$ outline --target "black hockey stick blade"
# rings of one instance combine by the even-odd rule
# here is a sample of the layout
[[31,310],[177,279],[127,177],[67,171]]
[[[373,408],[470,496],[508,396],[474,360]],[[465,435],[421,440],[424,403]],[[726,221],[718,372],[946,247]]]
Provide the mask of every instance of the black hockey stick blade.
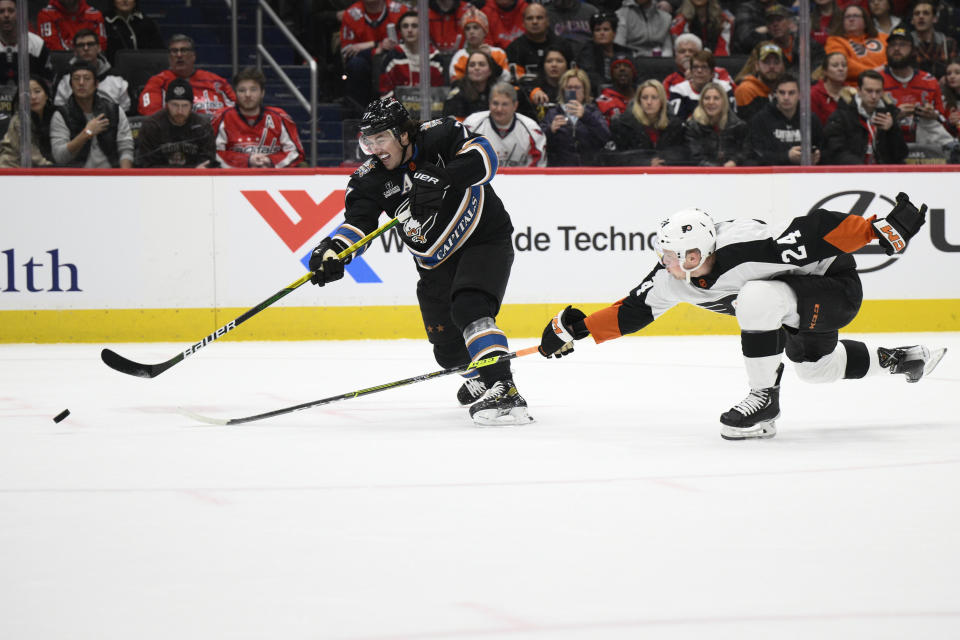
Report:
[[[175,356],[164,362],[156,364],[146,364],[133,361],[105,348],[101,352],[101,358],[106,365],[119,372],[142,378],[154,378],[193,354],[198,350],[225,335],[247,320],[273,304],[310,280],[314,273],[310,271],[257,305]],[[404,220],[404,216],[391,219],[357,242],[340,252],[337,257],[341,260],[351,254],[370,241]]]
[[494,356],[475,361],[464,367],[445,369],[415,376],[401,380],[390,382],[367,388],[254,415],[239,418],[223,419],[201,415],[179,407],[176,412],[200,422],[215,425],[235,425],[248,423],[328,404],[342,400],[346,400],[379,392],[443,376],[462,373],[499,362],[525,356],[538,351],[538,345],[502,355]]

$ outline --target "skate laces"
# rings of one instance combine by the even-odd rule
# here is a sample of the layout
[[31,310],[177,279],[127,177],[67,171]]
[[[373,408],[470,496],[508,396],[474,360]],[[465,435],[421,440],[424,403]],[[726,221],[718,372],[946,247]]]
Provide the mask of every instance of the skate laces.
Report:
[[751,390],[750,394],[743,400],[732,408],[746,417],[752,415],[762,409],[769,402],[769,393],[765,388],[758,390]]
[[481,395],[487,388],[480,378],[467,378],[464,383],[469,393],[475,397]]

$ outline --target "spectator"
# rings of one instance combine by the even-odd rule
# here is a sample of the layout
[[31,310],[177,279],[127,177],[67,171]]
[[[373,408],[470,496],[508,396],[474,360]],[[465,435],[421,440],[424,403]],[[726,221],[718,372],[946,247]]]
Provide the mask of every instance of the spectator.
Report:
[[104,15],[107,35],[107,59],[112,65],[115,61],[116,52],[121,49],[142,50],[161,49],[165,46],[158,25],[140,10],[138,0],[113,0]]
[[782,52],[779,46],[771,42],[766,42],[759,44],[737,79],[738,83],[734,91],[738,115],[746,122],[769,101],[769,96],[773,86],[779,78],[785,71]]
[[944,75],[947,62],[957,56],[957,45],[954,39],[934,29],[934,24],[936,19],[935,4],[931,1],[920,0],[913,5],[911,21],[914,30],[912,34],[918,67],[938,78]]
[[[97,70],[98,93],[116,103],[126,113],[130,113],[132,106],[128,82],[120,76],[112,72],[112,66],[101,52],[98,36],[92,30],[82,29],[74,35],[73,46],[74,56],[70,59],[71,64],[78,61],[83,61],[88,63]],[[63,76],[57,86],[54,102],[58,106],[66,104],[71,94],[71,84],[69,76]]]
[[144,120],[138,138],[136,163],[138,167],[205,168],[214,166],[217,160],[214,136],[208,117],[193,111],[193,89],[187,79],[177,78],[167,84],[163,109]]
[[848,87],[843,90],[838,107],[830,117],[824,129],[824,140],[823,163],[838,165],[886,164],[901,164],[909,153],[897,120],[897,109],[892,100],[884,96],[882,75],[874,70],[866,70],[859,75],[858,82],[859,92],[854,92]]
[[723,87],[715,83],[708,83],[701,92],[700,103],[691,116],[684,124],[686,141],[689,161],[694,165],[705,166],[720,166],[729,167],[743,165],[746,158],[745,142],[748,131],[746,124],[731,110]]
[[[699,104],[701,92],[704,86],[711,82],[723,87],[732,108],[735,108],[736,101],[732,82],[722,79],[716,70],[715,60],[712,53],[707,49],[694,54],[690,60],[689,78],[672,86],[669,95],[669,106],[671,113],[683,121],[687,120]],[[724,69],[724,73],[729,80],[729,75]]]
[[586,73],[580,69],[570,69],[561,77],[555,106],[547,110],[545,118],[541,126],[546,130],[548,166],[579,166],[596,164],[600,153],[610,138],[610,132],[606,121],[592,100],[589,79]]
[[868,7],[876,29],[878,33],[883,33],[888,34],[901,23],[901,18],[893,14],[890,0],[869,0]]
[[673,36],[677,37],[685,33],[692,33],[698,36],[702,42],[708,42],[715,56],[729,56],[732,52],[732,42],[734,22],[734,15],[722,8],[719,0],[683,0],[674,18],[670,29]]
[[151,115],[162,109],[167,86],[177,77],[188,80],[194,91],[194,111],[211,116],[221,109],[235,104],[236,96],[227,80],[211,72],[196,68],[196,54],[193,40],[189,36],[178,34],[171,37],[168,48],[170,67],[149,79],[140,95],[138,102],[138,110],[141,115]]
[[765,14],[767,8],[773,4],[777,4],[779,0],[750,0],[737,3],[734,24],[734,34],[733,49],[734,53],[751,53],[759,43],[769,39]]
[[602,89],[596,101],[596,105],[607,121],[609,126],[612,118],[621,114],[626,110],[626,105],[635,92],[637,73],[634,63],[628,58],[618,58],[611,63],[611,74],[614,80],[613,86]]
[[[772,4],[766,11],[766,22],[769,39],[780,47],[783,53],[785,69],[794,75],[799,75],[799,50],[794,33],[796,28],[792,13],[786,8],[778,4]],[[812,39],[809,43],[810,67],[815,68],[821,64],[825,54],[823,46]]]
[[[774,86],[775,100],[759,111],[748,124],[747,153],[751,162],[761,166],[780,165],[800,165],[802,155],[802,142],[799,109],[800,86],[796,78],[788,73],[779,78]],[[811,164],[818,164],[820,160],[822,142],[822,129],[818,118],[810,118]]]
[[[401,16],[397,24],[401,42],[398,46],[385,54],[383,71],[380,76],[379,88],[381,96],[392,96],[395,88],[401,86],[419,86],[420,78],[419,33],[419,19],[416,11],[408,11]],[[430,62],[430,83],[432,87],[443,86],[445,82],[437,50],[431,45],[429,50]]]
[[[558,93],[560,80],[563,75],[570,67],[569,60],[566,56],[566,49],[557,45],[551,45],[545,48],[545,55],[543,64],[532,87],[528,88],[530,103],[538,107],[548,104]],[[528,87],[527,82],[522,82],[524,88]]]
[[529,3],[524,10],[524,33],[513,41],[506,49],[509,62],[517,65],[518,75],[537,75],[540,71],[546,52],[547,47],[551,45],[562,48],[566,61],[573,60],[571,49],[568,44],[556,37],[549,29],[549,22],[545,7],[538,3]]
[[101,50],[107,50],[107,41],[104,17],[99,10],[89,5],[86,0],[51,0],[37,15],[37,30],[49,51],[71,51],[74,37],[77,32],[82,29],[90,29],[98,36]]
[[592,40],[592,16],[598,13],[597,6],[581,0],[552,0],[547,6],[549,23],[554,35],[571,42],[577,43],[575,48],[579,48],[584,44]]
[[812,40],[816,42],[821,46],[825,46],[831,27],[835,22],[839,23],[842,19],[842,15],[836,0],[814,0],[810,13],[811,35]]
[[622,7],[615,12],[620,20],[614,42],[631,48],[635,55],[651,57],[667,57],[673,55],[670,27],[672,19],[670,13],[659,9],[652,0],[623,0]]
[[[464,48],[458,50],[450,60],[449,75],[451,81],[462,79],[466,73],[467,60],[469,55],[477,51],[481,51],[488,54],[501,69],[501,76],[505,81],[509,76],[507,53],[502,48],[485,43],[489,31],[489,19],[485,14],[472,5],[467,5],[461,20],[461,27],[465,42]],[[416,48],[410,50],[416,53]]]
[[893,99],[898,109],[898,119],[906,143],[916,142],[938,146],[949,143],[951,138],[940,122],[946,122],[946,111],[943,104],[939,82],[928,72],[915,68],[914,42],[904,27],[897,27],[888,35],[887,52],[888,64],[881,70],[885,94]]
[[495,45],[505,49],[516,39],[524,33],[524,12],[527,5],[526,0],[486,0],[482,8],[483,12],[487,15],[490,26],[490,35]]
[[[31,128],[30,139],[32,150],[32,167],[54,165],[50,142],[50,123],[55,110],[50,94],[50,90],[44,78],[40,76],[32,76],[29,81],[30,95]],[[0,168],[15,168],[21,166],[21,152],[19,112],[15,111],[12,116],[4,138],[0,142]],[[18,103],[18,95],[14,95],[14,104]]]
[[359,0],[343,11],[340,35],[340,51],[343,62],[345,79],[344,92],[348,111],[361,112],[373,97],[373,56],[393,49],[398,43],[388,36],[388,26],[394,25],[407,10],[406,6],[393,0]]
[[578,67],[586,71],[593,87],[598,87],[612,82],[611,71],[611,63],[614,59],[629,58],[632,52],[626,47],[615,43],[614,40],[619,20],[615,12],[599,12],[592,15],[589,20],[592,36],[592,41],[584,45],[577,54],[576,61]]
[[280,168],[293,167],[304,163],[304,152],[295,123],[283,109],[264,105],[266,79],[263,73],[255,67],[249,67],[240,71],[235,78],[237,105],[220,111],[213,120],[212,130],[215,134],[216,155],[222,167],[254,168],[275,167]]
[[837,107],[841,91],[845,85],[847,73],[847,65],[846,56],[839,51],[826,55],[821,67],[813,74],[819,78],[817,83],[811,88],[811,109],[820,121],[824,127],[829,117]]
[[936,13],[937,21],[935,25],[935,29],[941,32],[946,36],[953,38],[955,41],[960,40],[960,7],[958,7],[955,0],[938,0]]
[[134,145],[129,123],[126,116],[117,104],[97,94],[97,81],[95,68],[87,62],[79,61],[71,65],[70,76],[72,94],[65,105],[58,107],[51,120],[51,149],[55,162],[59,165],[88,168],[133,167]]
[[951,128],[954,135],[957,136],[957,129],[960,128],[960,59],[954,59],[948,63],[945,74],[941,81],[941,87],[944,105],[948,115],[948,123]]
[[867,11],[859,5],[851,4],[843,10],[841,23],[833,23],[825,48],[826,53],[841,52],[847,57],[848,69],[847,85],[851,85],[857,82],[860,72],[878,67],[886,61],[886,34],[878,34],[872,20],[868,19]]
[[641,83],[634,97],[623,114],[612,119],[610,128],[612,138],[623,164],[658,166],[670,164],[681,164],[685,158],[685,144],[684,129],[682,121],[669,113],[667,98],[663,86],[658,80],[650,79]]
[[464,124],[471,132],[486,137],[497,154],[500,166],[546,166],[547,160],[545,151],[546,137],[536,121],[517,112],[518,96],[516,88],[507,82],[499,82],[490,89],[489,110],[472,113],[464,120]]
[[496,83],[499,74],[494,75],[494,69],[500,69],[489,55],[478,51],[469,56],[467,64],[467,72],[464,78],[453,83],[452,88],[446,99],[443,109],[443,116],[452,116],[461,121],[470,114],[488,109],[490,88]]
[[[0,0],[0,85],[17,84],[19,75],[18,58],[18,45],[19,33],[17,23],[17,7],[16,0]],[[53,74],[49,59],[49,53],[42,38],[36,34],[28,33],[29,70],[31,75],[38,75],[50,83]]]
[[676,70],[666,77],[662,83],[665,91],[669,94],[671,87],[688,79],[691,57],[696,53],[703,49],[701,38],[691,33],[684,33],[676,37],[674,44],[674,57]]
[[431,43],[442,53],[451,53],[459,49],[463,41],[463,37],[460,26],[464,13],[469,5],[461,0],[429,0],[429,31]]

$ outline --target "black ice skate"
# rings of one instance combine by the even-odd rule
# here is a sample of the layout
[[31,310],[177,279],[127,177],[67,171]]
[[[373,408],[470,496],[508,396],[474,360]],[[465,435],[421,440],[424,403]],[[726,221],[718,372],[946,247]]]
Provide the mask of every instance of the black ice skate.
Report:
[[460,405],[465,406],[473,404],[483,396],[487,389],[485,383],[478,377],[467,378],[460,388],[457,393],[457,399]]
[[781,363],[778,368],[774,386],[761,389],[752,389],[750,393],[746,398],[726,412],[721,415],[720,420],[722,424],[721,433],[722,438],[729,440],[737,440],[757,438],[773,438],[776,434],[775,420],[780,416],[779,402],[780,380],[785,366]]
[[908,383],[918,382],[923,376],[931,373],[937,366],[948,349],[937,349],[932,351],[922,345],[889,348],[878,347],[879,363],[881,367],[889,369],[891,374],[905,374]]
[[526,401],[518,392],[512,379],[499,380],[488,390],[482,398],[470,407],[470,414],[476,425],[484,426],[509,426],[533,422],[533,418],[528,414]]

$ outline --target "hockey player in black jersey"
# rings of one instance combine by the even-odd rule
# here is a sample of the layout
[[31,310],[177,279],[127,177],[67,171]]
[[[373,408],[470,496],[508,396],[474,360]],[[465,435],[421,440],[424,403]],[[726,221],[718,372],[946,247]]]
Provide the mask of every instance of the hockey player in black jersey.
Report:
[[839,340],[838,330],[853,321],[862,303],[862,288],[852,253],[875,239],[890,254],[902,252],[925,221],[925,204],[918,210],[902,192],[888,217],[877,220],[822,209],[795,219],[777,236],[762,221],[745,219],[716,223],[700,209],[681,210],[662,223],[658,233],[660,262],[627,297],[589,316],[569,306],[554,317],[544,330],[540,348],[541,355],[559,357],[572,350],[573,341],[592,335],[598,343],[640,330],[680,301],[737,317],[741,330],[741,343],[750,390],[746,398],[720,416],[722,438],[733,440],[773,437],[776,433],[783,351],[794,364],[798,377],[807,382],[830,382],[843,378],[861,378],[881,371],[905,375],[908,382],[917,382],[937,366],[946,349],[931,350],[921,345],[872,349],[855,340]]
[[[486,138],[472,134],[452,117],[423,123],[412,120],[403,105],[393,98],[381,98],[370,103],[360,121],[361,148],[372,156],[353,173],[347,186],[345,222],[314,249],[308,266],[315,274],[311,281],[320,286],[342,278],[346,261],[339,261],[337,254],[377,228],[381,213],[401,219],[400,237],[413,256],[419,275],[417,295],[428,340],[432,343],[436,360],[444,368],[464,366],[472,361],[508,352],[506,335],[494,322],[504,296],[514,256],[511,219],[490,184],[498,168],[497,155]],[[525,400],[520,396],[512,379],[508,361],[474,369],[456,395],[461,404],[468,405],[474,422],[481,425],[508,425],[532,422]]]

